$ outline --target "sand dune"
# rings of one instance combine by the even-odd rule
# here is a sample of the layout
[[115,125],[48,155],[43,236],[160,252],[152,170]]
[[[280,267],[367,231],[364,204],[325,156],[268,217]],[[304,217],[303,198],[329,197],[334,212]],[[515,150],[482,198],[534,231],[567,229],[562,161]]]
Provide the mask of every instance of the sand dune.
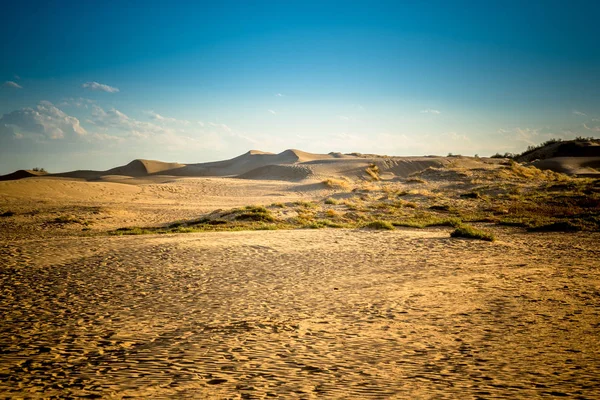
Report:
[[[291,150],[278,154],[253,151],[224,162],[186,165],[141,160],[97,174],[89,171],[80,178],[50,176],[0,182],[0,375],[0,398],[76,397],[105,398],[492,398],[563,396],[597,398],[599,393],[600,355],[597,337],[600,315],[597,304],[600,275],[597,267],[599,232],[533,233],[520,228],[482,223],[476,226],[492,231],[498,240],[489,242],[450,238],[451,227],[375,231],[367,229],[308,229],[213,232],[110,237],[107,231],[125,227],[170,226],[259,204],[278,218],[308,218],[314,213],[336,218],[394,214],[398,218],[434,213],[441,218],[463,209],[472,215],[493,205],[501,207],[484,215],[503,215],[508,199],[491,193],[507,185],[490,186],[513,167],[505,161],[462,157],[396,157],[317,155]],[[510,176],[511,188],[545,188],[550,181]],[[235,178],[173,176],[195,166],[200,173],[232,173]],[[365,169],[375,163],[385,181],[366,183]],[[323,183],[323,176],[348,177],[338,189]],[[479,188],[488,191],[478,200],[460,195]],[[403,178],[421,170],[414,182]]]
[[575,175],[583,177],[600,177],[600,157],[554,157],[535,161],[531,164],[540,169],[546,169],[571,175]]
[[14,172],[9,174],[3,175],[0,176],[0,181],[15,180],[27,178],[48,175],[44,172],[42,172],[30,170],[18,170]]
[[[137,159],[126,165],[103,171],[81,170],[47,175],[51,177],[60,177],[86,180],[91,181],[100,180],[127,183],[133,183],[133,181],[125,182],[128,178],[140,178],[159,175],[186,177],[237,177],[245,179],[296,181],[306,179],[318,179],[330,177],[345,177],[353,179],[364,177],[367,166],[375,164],[386,178],[404,177],[430,167],[440,167],[448,163],[443,157],[385,157],[370,155],[347,155],[339,153],[315,154],[293,149],[289,149],[277,154],[253,150],[232,159],[214,162],[190,164],[170,163],[152,160]],[[2,176],[0,180],[22,179],[34,175],[23,172]]]

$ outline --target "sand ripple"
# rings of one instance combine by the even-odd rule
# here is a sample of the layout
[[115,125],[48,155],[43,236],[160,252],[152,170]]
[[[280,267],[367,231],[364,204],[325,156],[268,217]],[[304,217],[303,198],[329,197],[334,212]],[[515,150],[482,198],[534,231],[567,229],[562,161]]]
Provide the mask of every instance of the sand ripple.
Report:
[[315,231],[240,232],[138,237],[60,238],[38,241],[16,241],[0,245],[0,315],[0,394],[7,397],[170,397],[255,398],[278,397],[317,398],[360,398],[421,397],[452,398],[528,397],[546,395],[588,398],[600,396],[600,274],[597,267],[599,235],[525,235],[501,231],[499,242],[489,243],[449,239],[447,231],[366,232],[329,230]]

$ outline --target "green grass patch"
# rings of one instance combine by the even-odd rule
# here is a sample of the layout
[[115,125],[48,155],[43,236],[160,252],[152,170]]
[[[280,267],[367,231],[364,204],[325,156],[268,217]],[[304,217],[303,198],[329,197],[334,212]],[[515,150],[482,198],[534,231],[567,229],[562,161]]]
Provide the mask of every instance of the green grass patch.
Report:
[[451,237],[460,238],[476,239],[480,240],[489,241],[494,241],[495,237],[492,233],[478,229],[469,225],[463,224],[458,227],[451,233]]
[[376,220],[366,224],[363,226],[364,228],[382,230],[395,230],[394,225],[388,221]]

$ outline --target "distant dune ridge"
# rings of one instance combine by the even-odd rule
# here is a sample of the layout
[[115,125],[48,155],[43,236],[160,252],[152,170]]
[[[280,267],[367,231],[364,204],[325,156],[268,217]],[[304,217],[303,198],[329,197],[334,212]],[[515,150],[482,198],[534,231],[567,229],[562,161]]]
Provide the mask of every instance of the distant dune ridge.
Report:
[[[237,157],[227,160],[213,162],[190,164],[171,163],[152,160],[136,159],[127,164],[104,171],[82,170],[46,175],[50,177],[81,179],[90,181],[124,177],[136,178],[159,175],[185,177],[235,177],[243,179],[297,181],[306,179],[336,176],[353,178],[365,176],[365,168],[373,164],[377,165],[382,174],[392,177],[405,177],[411,173],[421,171],[429,167],[440,167],[447,163],[444,157],[387,157],[372,155],[331,153],[327,154],[316,154],[294,149],[289,149],[277,154],[255,150],[251,150]],[[18,171],[12,174],[1,176],[0,180],[10,180],[39,176],[31,171]]]
[[530,162],[534,166],[541,169],[546,169],[571,175],[575,175],[585,177],[595,177],[600,176],[600,139],[586,138],[580,138],[575,140],[561,141],[552,140],[536,147],[532,147],[520,155],[516,156],[515,160],[519,162]]
[[[246,179],[296,181],[313,178],[336,177],[356,178],[364,176],[365,169],[371,165],[376,165],[383,179],[403,178],[431,167],[438,168],[447,165],[451,159],[447,157],[430,156],[424,157],[391,157],[357,153],[345,154],[333,152],[326,154],[314,154],[295,149],[289,149],[277,154],[256,150],[252,150],[232,159],[214,162],[186,164],[139,159],[134,160],[127,164],[104,171],[82,170],[51,174],[29,170],[20,170],[7,175],[0,176],[0,180],[12,180],[42,176],[81,179],[91,181],[124,178],[140,178],[157,175],[187,177],[234,177]],[[600,139],[577,139],[570,141],[550,141],[540,146],[531,148],[522,154],[514,157],[516,161],[529,163],[541,169],[548,169],[572,175],[585,176],[600,176]]]
[[36,177],[48,175],[46,172],[37,171],[31,170],[18,170],[14,172],[9,174],[3,175],[0,176],[0,181],[11,180],[15,180],[22,179],[30,177]]

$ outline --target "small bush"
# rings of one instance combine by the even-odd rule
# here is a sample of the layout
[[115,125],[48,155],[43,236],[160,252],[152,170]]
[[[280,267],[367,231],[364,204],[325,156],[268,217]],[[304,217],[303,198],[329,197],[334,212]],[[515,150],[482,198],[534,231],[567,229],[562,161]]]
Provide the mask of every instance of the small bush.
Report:
[[349,186],[349,182],[345,180],[341,179],[337,179],[329,178],[321,182],[330,188],[343,189],[347,189]]
[[369,223],[364,226],[365,228],[383,230],[393,230],[395,229],[393,225],[389,222],[385,221],[377,220]]
[[369,165],[369,167],[365,169],[365,172],[373,179],[371,180],[377,181],[381,180],[380,176],[379,175],[379,169],[377,165],[373,163]]
[[302,201],[298,201],[294,203],[295,205],[303,207],[308,209],[309,208],[317,208],[317,204],[310,202]]
[[336,211],[332,209],[330,209],[325,212],[325,213],[328,217],[332,218],[336,218],[340,217],[340,214]]
[[244,213],[239,215],[234,219],[238,220],[243,221],[241,220],[251,221],[270,222],[274,222],[275,218],[269,213],[257,212],[253,212],[251,213]]
[[64,215],[57,217],[50,221],[48,222],[53,223],[59,224],[76,223],[83,223],[83,221],[79,219],[72,216],[67,215]]
[[556,222],[539,226],[531,227],[528,228],[528,231],[533,232],[575,232],[583,230],[583,226],[567,221],[559,221],[561,222]]
[[495,239],[494,234],[480,230],[469,225],[460,225],[451,233],[451,237],[466,238],[472,239],[476,239],[488,241],[494,241]]
[[327,198],[324,202],[325,204],[332,205],[337,205],[338,203],[339,202],[335,199],[330,197],[331,198]]
[[472,192],[464,193],[459,196],[462,198],[477,199],[481,198],[481,194],[477,192],[473,191]]
[[268,213],[268,211],[265,207],[261,206],[246,206],[245,209],[254,213]]

